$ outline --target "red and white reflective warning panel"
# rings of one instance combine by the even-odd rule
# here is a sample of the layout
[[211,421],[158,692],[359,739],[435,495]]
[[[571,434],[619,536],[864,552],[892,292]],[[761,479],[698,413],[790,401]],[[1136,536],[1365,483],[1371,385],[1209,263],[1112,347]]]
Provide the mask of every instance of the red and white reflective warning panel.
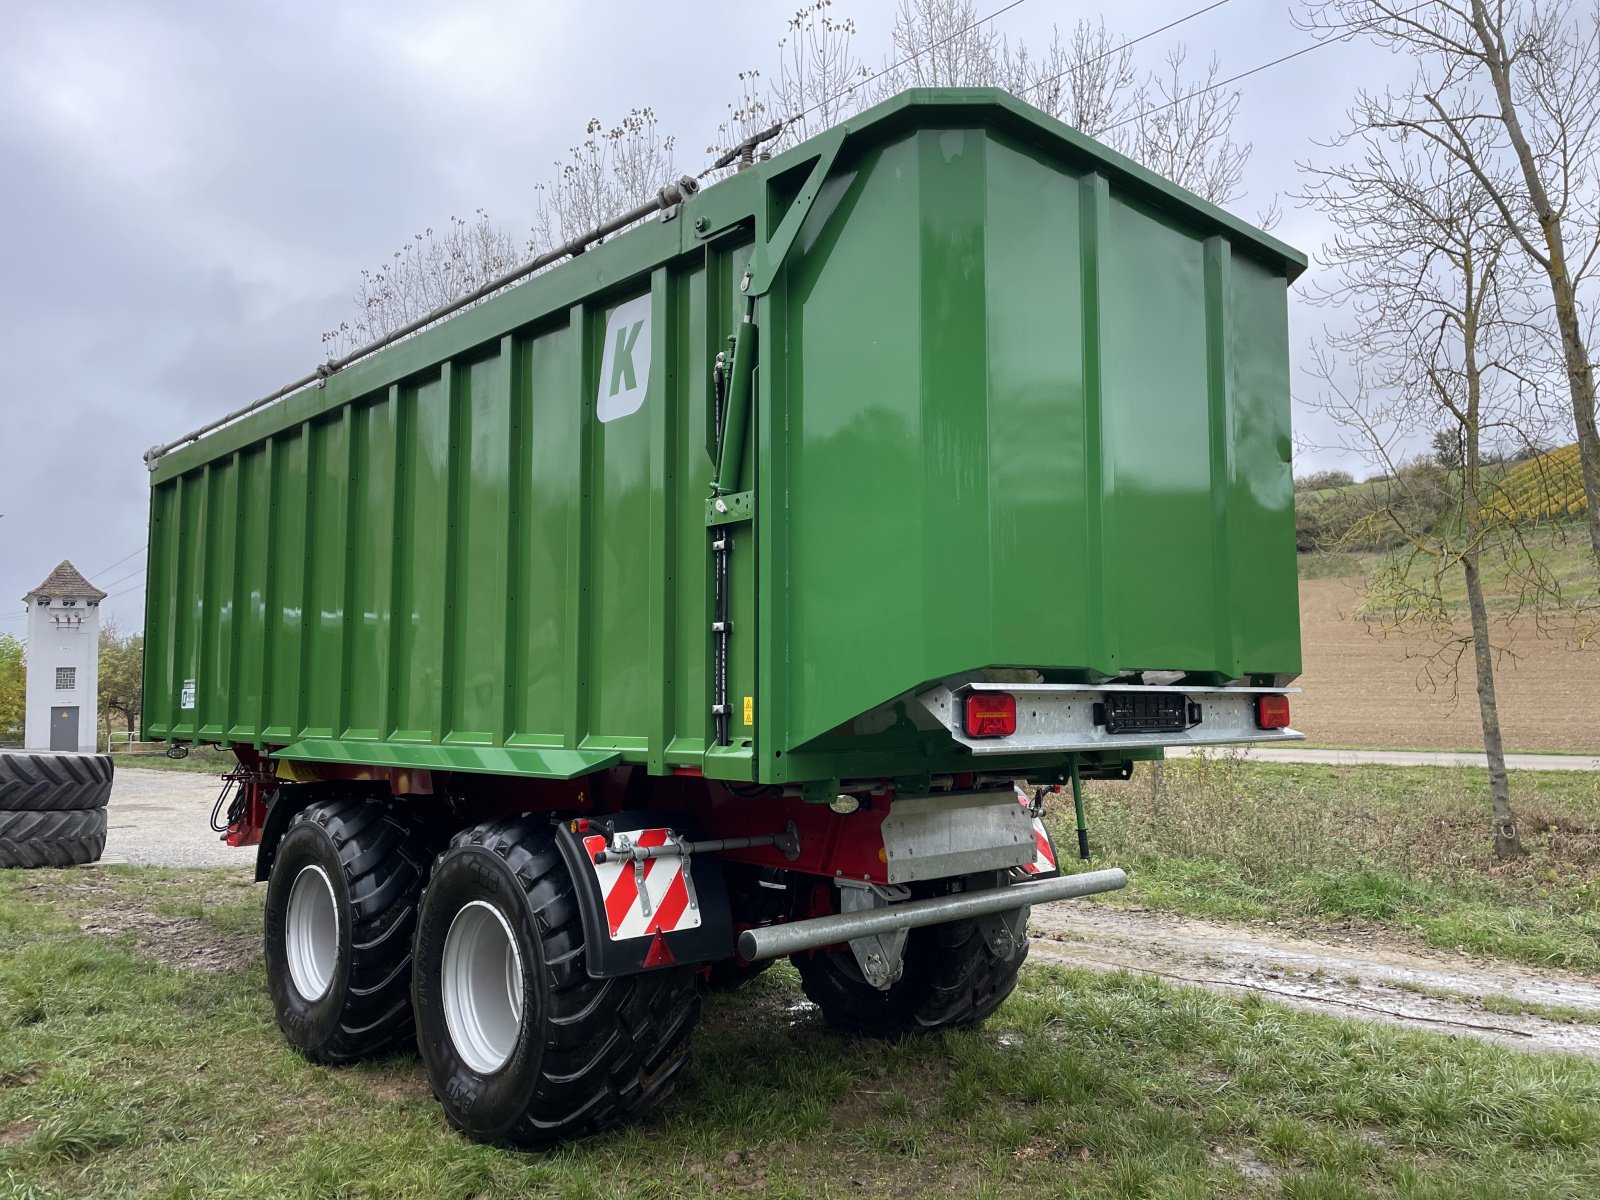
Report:
[[[611,939],[617,941],[660,933],[695,929],[701,925],[700,911],[696,902],[687,859],[675,856],[633,861],[594,862],[596,854],[608,848],[604,837],[590,834],[582,841],[598,881]],[[636,830],[625,835],[632,845],[640,847],[663,846],[672,834],[668,828]]]
[[[1059,870],[1055,852],[1047,831],[1040,817],[1035,816],[1032,821],[1035,841],[1035,857],[1033,862],[1022,865],[1019,869],[1024,873],[1030,875],[1045,874]],[[1032,798],[1021,784],[1016,784],[1015,789],[1019,803],[1026,808],[1032,809]]]

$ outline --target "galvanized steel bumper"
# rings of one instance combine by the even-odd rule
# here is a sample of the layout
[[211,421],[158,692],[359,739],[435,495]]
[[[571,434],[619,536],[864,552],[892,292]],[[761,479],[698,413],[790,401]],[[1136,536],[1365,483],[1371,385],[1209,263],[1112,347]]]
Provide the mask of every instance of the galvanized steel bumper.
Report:
[[738,943],[739,953],[747,960],[753,962],[849,941],[863,937],[987,915],[1050,902],[1116,890],[1126,885],[1127,877],[1119,867],[1021,883],[986,890],[905,902],[865,911],[832,915],[742,931]]

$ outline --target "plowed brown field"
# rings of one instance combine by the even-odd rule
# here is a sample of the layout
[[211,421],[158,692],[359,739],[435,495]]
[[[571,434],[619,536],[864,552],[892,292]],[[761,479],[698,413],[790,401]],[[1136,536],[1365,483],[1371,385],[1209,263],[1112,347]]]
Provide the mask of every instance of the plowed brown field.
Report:
[[[1294,699],[1294,724],[1314,743],[1379,748],[1481,749],[1482,742],[1470,646],[1461,661],[1461,677],[1456,692],[1436,662],[1432,684],[1426,675],[1427,659],[1438,648],[1421,635],[1391,633],[1380,636],[1367,623],[1349,617],[1359,600],[1355,579],[1315,579],[1300,582],[1304,674],[1298,682],[1304,693]],[[1539,635],[1530,620],[1508,626],[1496,621],[1496,639],[1510,650],[1498,663],[1497,693],[1507,751],[1600,751],[1600,650],[1579,651],[1562,638]]]

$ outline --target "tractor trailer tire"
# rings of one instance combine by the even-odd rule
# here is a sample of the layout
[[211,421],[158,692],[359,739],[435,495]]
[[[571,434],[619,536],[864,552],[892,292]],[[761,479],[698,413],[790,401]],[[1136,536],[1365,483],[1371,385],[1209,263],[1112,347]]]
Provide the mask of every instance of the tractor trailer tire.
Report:
[[44,752],[0,751],[0,812],[47,812],[103,809],[108,802],[113,778],[113,764],[110,755]]
[[532,1150],[585,1136],[646,1113],[665,1098],[688,1056],[689,1038],[700,1007],[694,968],[670,967],[622,977],[593,979],[586,970],[584,930],[574,884],[546,817],[520,817],[487,822],[459,833],[430,873],[417,933],[413,996],[419,1046],[432,1087],[452,1126],[478,1141]]
[[974,919],[910,930],[904,952],[904,973],[886,992],[866,983],[849,948],[819,950],[792,956],[806,994],[832,1026],[849,1035],[895,1040],[914,1034],[937,1033],[974,1026],[994,1013],[1015,988],[1020,968],[1027,956],[1027,939],[1022,937],[1009,960],[994,953]]
[[0,811],[0,868],[66,867],[90,863],[99,859],[104,849],[107,825],[105,808],[54,811]]
[[345,1063],[404,1050],[413,1036],[410,994],[413,937],[425,873],[435,847],[417,822],[379,799],[354,797],[315,802],[294,816],[277,847],[268,884],[265,912],[265,956],[268,984],[279,1025],[287,1040],[310,1061],[329,1064]]

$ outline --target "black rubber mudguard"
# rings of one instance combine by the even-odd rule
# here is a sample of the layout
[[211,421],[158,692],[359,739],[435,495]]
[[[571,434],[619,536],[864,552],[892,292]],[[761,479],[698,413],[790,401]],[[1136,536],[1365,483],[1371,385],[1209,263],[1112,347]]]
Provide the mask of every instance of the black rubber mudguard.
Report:
[[[637,936],[613,938],[605,899],[584,839],[608,833],[624,833],[665,827],[693,841],[702,835],[693,821],[683,813],[627,812],[580,820],[569,820],[557,825],[557,842],[573,878],[580,903],[585,939],[587,972],[596,978],[630,975],[665,966],[700,964],[730,958],[735,952],[735,939],[722,863],[713,855],[693,855],[686,861],[700,923],[697,928],[650,932]],[[658,859],[655,867],[684,860]]]

